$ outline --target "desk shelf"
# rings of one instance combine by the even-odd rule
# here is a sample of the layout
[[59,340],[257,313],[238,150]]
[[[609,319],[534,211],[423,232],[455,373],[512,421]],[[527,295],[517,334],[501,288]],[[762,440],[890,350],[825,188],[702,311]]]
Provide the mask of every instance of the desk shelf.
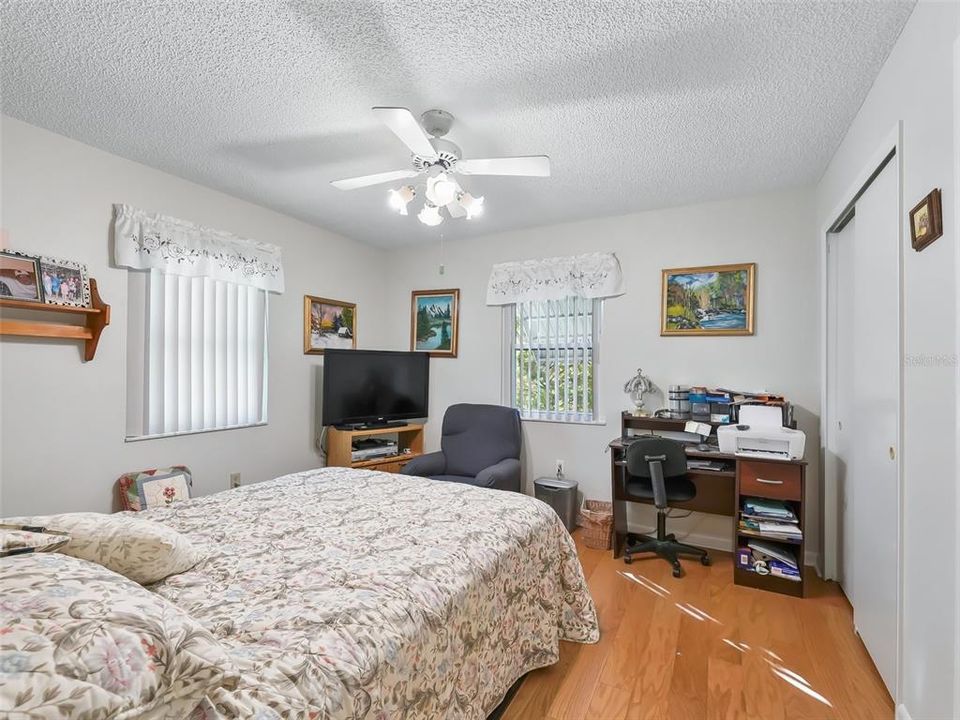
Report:
[[[0,318],[0,335],[26,337],[76,339],[84,341],[84,361],[94,360],[100,336],[104,328],[110,324],[110,305],[104,303],[99,294],[96,281],[90,278],[91,307],[75,307],[31,302],[9,299],[0,299],[0,310],[8,309],[36,313],[36,319],[25,320],[4,317]],[[50,319],[53,314],[67,315],[82,319],[83,323],[79,324],[55,322]]]
[[[734,565],[734,581],[735,585],[743,586],[803,598],[805,580],[795,581],[771,575],[761,575],[755,572],[743,569]],[[806,573],[802,569],[801,578]]]
[[[784,546],[796,555],[801,581],[795,581],[770,575],[763,575],[741,568],[735,563],[733,580],[736,584],[803,598],[805,592],[804,567],[806,531],[804,519],[805,477],[806,463],[802,461],[789,461],[748,458],[737,462],[736,494],[736,511],[733,538],[735,552],[752,540],[760,540]],[[775,538],[739,528],[739,520],[745,498],[758,497],[783,501],[791,508],[796,516],[801,535],[799,540]],[[770,484],[759,485],[756,479],[762,475],[766,477],[762,482]]]

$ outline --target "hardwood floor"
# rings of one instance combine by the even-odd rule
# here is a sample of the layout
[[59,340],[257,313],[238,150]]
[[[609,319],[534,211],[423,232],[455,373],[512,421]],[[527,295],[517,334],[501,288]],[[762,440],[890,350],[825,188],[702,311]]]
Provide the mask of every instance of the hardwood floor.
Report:
[[561,659],[556,665],[530,673],[503,716],[503,720],[642,720],[753,720],[835,719],[878,720],[894,717],[893,703],[859,639],[852,630],[852,609],[836,584],[823,582],[808,568],[808,598],[799,599],[733,585],[731,554],[712,551],[713,565],[707,568],[694,561],[684,561],[686,577],[674,579],[666,562],[657,558],[638,559],[628,566],[608,552],[588,549],[578,540],[581,561],[599,614],[602,639],[595,645],[561,643]]

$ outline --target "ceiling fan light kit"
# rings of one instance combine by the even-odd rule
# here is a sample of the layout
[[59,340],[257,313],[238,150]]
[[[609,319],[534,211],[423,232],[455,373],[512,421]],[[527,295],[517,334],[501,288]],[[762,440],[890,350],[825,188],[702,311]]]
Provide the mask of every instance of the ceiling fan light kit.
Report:
[[[428,110],[421,115],[419,122],[407,108],[374,107],[373,112],[411,151],[412,168],[334,181],[330,184],[341,190],[350,190],[427,174],[424,186],[425,202],[417,216],[423,224],[433,227],[443,222],[442,207],[453,218],[475,219],[483,213],[483,197],[472,195],[462,189],[452,174],[545,177],[550,176],[550,165],[548,156],[526,156],[464,160],[459,147],[454,143],[443,138],[453,125],[454,117],[444,110]],[[417,194],[413,184],[389,190],[388,205],[401,215],[407,215],[409,204]]]
[[416,192],[413,186],[405,185],[398,189],[393,189],[389,190],[389,203],[390,207],[398,212],[402,215],[408,215],[407,206],[415,196]]
[[435,226],[440,224],[443,220],[438,207],[427,202],[426,202],[421,210],[418,214],[418,219],[424,224],[428,226]]

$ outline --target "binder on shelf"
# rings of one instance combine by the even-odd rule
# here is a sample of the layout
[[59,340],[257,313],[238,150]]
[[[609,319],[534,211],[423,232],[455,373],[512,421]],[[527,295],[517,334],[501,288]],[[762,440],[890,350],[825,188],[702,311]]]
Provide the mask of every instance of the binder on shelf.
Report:
[[798,561],[794,553],[787,548],[780,546],[761,540],[752,540],[746,544],[750,549],[759,554],[780,562],[791,567],[795,570],[799,569]]

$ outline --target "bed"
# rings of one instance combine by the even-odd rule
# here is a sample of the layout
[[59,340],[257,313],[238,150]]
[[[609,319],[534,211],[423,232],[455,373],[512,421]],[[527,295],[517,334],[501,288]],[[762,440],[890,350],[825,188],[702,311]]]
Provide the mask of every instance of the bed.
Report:
[[529,496],[407,476],[343,468],[329,468],[300,473],[138,514],[185,533],[206,558],[190,571],[169,577],[151,588],[195,618],[223,644],[242,677],[237,688],[214,690],[194,713],[196,719],[251,717],[484,719],[523,673],[557,662],[560,640],[593,643],[600,637],[595,613],[573,542],[552,509]]

